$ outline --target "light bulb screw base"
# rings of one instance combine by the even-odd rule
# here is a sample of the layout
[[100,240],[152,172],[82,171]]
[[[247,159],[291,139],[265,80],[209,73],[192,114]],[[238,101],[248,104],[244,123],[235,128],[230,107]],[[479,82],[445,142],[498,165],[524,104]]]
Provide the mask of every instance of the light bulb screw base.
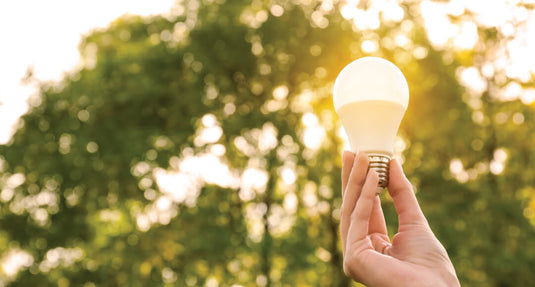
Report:
[[373,169],[377,172],[379,179],[378,187],[383,188],[387,188],[389,181],[389,163],[391,159],[389,155],[378,153],[368,153],[369,163],[369,168]]

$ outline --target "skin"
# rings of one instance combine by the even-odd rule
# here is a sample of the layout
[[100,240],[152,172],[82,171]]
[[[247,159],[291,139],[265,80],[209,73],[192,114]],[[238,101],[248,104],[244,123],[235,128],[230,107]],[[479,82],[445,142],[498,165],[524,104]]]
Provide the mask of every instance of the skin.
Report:
[[372,168],[368,172],[369,158],[364,152],[360,152],[357,157],[353,152],[346,151],[343,155],[342,166],[342,191],[343,201],[341,209],[341,220],[340,227],[344,258],[344,271],[347,276],[370,287],[393,286],[460,286],[453,266],[445,249],[433,233],[418,203],[411,184],[405,176],[399,162],[394,158],[390,163],[390,173],[388,191],[393,199],[399,222],[398,232],[393,236],[392,240],[388,237],[385,219],[382,211],[380,199],[377,195],[378,175]]

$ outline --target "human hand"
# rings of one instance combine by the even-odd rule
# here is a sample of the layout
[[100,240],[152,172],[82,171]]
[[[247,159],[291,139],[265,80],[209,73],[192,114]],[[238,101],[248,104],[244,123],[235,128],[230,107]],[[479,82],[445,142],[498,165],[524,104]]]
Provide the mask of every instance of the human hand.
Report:
[[379,196],[377,196],[378,174],[372,169],[368,170],[369,161],[367,156],[364,152],[360,152],[357,157],[354,153],[346,151],[343,155],[342,164],[342,191],[343,201],[341,209],[341,221],[340,225],[344,260],[344,271],[346,275],[357,281],[370,286],[460,286],[453,266],[445,249],[434,235],[423,213],[420,208],[410,183],[403,173],[401,166],[397,160],[391,160],[388,191],[393,199],[399,222],[398,233],[393,236],[391,242],[389,238]]

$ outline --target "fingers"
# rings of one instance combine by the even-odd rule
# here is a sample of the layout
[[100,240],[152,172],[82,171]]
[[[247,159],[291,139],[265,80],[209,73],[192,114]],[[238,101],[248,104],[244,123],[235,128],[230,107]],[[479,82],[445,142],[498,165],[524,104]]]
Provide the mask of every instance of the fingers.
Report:
[[367,237],[369,229],[369,224],[374,204],[374,200],[377,195],[377,187],[379,179],[376,170],[370,169],[366,178],[360,197],[357,202],[351,217],[351,223],[348,232],[348,238],[352,238],[350,244],[363,240]]
[[367,286],[407,286],[406,277],[411,272],[403,262],[371,249],[367,249],[362,252],[352,254],[351,256],[344,259],[344,270],[347,275],[359,282],[363,283]]
[[369,162],[368,157],[364,152],[360,152],[354,159],[351,165],[349,176],[343,196],[343,201],[341,209],[341,220],[340,227],[343,249],[345,253],[348,231],[351,220],[351,216],[361,192],[361,190],[365,180]]
[[348,244],[347,250],[344,254],[344,269],[345,273],[357,281],[362,282],[371,286],[395,286],[399,283],[397,275],[405,273],[399,261],[383,253],[390,249],[391,245],[386,234],[371,234],[368,241],[369,227],[368,222],[370,222],[374,208],[379,202],[376,200],[377,196],[377,186],[379,179],[375,170],[370,169],[366,178],[360,197],[352,214],[348,235],[351,241]]
[[[341,229],[344,252],[344,271],[347,275],[360,282],[373,286],[395,286],[407,272],[401,262],[389,256],[392,246],[388,237],[380,200],[376,193],[379,180],[376,170],[368,169],[369,162],[366,154],[361,151],[354,161],[347,181],[342,177],[345,192],[343,194],[344,199],[341,214]],[[396,187],[398,179],[391,185]],[[398,173],[402,175],[400,166]],[[344,173],[347,177],[347,168]],[[349,157],[344,154],[344,158]],[[343,164],[347,166],[347,162]]]
[[393,158],[390,162],[390,174],[388,191],[393,199],[396,210],[398,214],[399,222],[399,229],[401,230],[405,225],[418,224],[422,223],[427,224],[427,222],[420,208],[411,184],[405,176],[399,161]]
[[369,231],[368,229],[369,234],[373,234],[376,233],[384,235],[387,235],[387,229],[385,220],[381,205],[380,197],[379,196],[375,196],[373,200],[373,206],[370,220],[369,225]]
[[376,234],[370,234],[370,240],[373,246],[374,250],[382,254],[388,255],[392,245],[387,235],[374,233]]
[[342,189],[342,196],[343,196],[348,182],[350,173],[355,159],[355,153],[348,151],[344,151],[342,158],[342,171],[341,175]]

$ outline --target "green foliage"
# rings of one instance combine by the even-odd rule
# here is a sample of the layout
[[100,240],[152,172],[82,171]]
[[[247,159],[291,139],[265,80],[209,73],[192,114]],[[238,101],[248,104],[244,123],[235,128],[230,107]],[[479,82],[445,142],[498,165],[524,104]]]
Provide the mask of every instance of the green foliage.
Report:
[[[0,258],[15,250],[23,250],[34,258],[13,278],[0,268],[0,282],[15,286],[209,286],[218,281],[221,286],[352,286],[342,272],[338,225],[340,157],[342,142],[338,134],[339,122],[331,106],[331,85],[341,68],[354,59],[366,55],[360,48],[366,39],[392,39],[401,32],[427,53],[424,57],[414,57],[412,49],[382,44],[374,54],[394,61],[406,75],[411,92],[410,105],[400,130],[405,170],[417,189],[418,197],[432,227],[449,252],[463,286],[528,286],[534,280],[535,250],[530,243],[535,233],[535,192],[532,173],[534,120],[532,107],[517,101],[501,102],[487,90],[481,97],[481,108],[475,109],[467,103],[467,93],[455,77],[459,66],[472,65],[478,53],[455,52],[436,49],[428,42],[420,17],[413,12],[415,4],[405,4],[406,20],[415,25],[408,33],[396,22],[385,22],[375,31],[358,31],[334,9],[321,15],[327,26],[317,19],[320,8],[316,3],[282,5],[283,15],[271,15],[266,1],[201,1],[184,1],[185,13],[175,17],[121,17],[105,30],[94,31],[79,44],[85,67],[67,76],[61,84],[41,84],[41,92],[9,144],[1,147]],[[175,181],[175,193],[167,191],[160,184],[162,171],[178,174],[187,159],[212,153],[224,147],[219,158],[243,183],[219,184],[195,174],[186,174],[190,181]],[[325,134],[321,147],[306,144],[307,123],[302,119],[314,115]],[[396,216],[390,199],[383,193],[383,206],[391,234],[396,230]],[[243,185],[252,170],[264,172],[267,180],[254,189]],[[508,155],[503,174],[494,174],[488,169],[499,153]],[[214,141],[201,139],[202,130],[215,125],[224,132]],[[460,162],[470,178],[461,180],[449,171],[451,162]],[[496,45],[499,35],[480,30],[483,45]],[[203,171],[207,172],[215,166],[204,162]],[[474,120],[479,111],[484,120]],[[295,180],[284,178],[287,171]]]

